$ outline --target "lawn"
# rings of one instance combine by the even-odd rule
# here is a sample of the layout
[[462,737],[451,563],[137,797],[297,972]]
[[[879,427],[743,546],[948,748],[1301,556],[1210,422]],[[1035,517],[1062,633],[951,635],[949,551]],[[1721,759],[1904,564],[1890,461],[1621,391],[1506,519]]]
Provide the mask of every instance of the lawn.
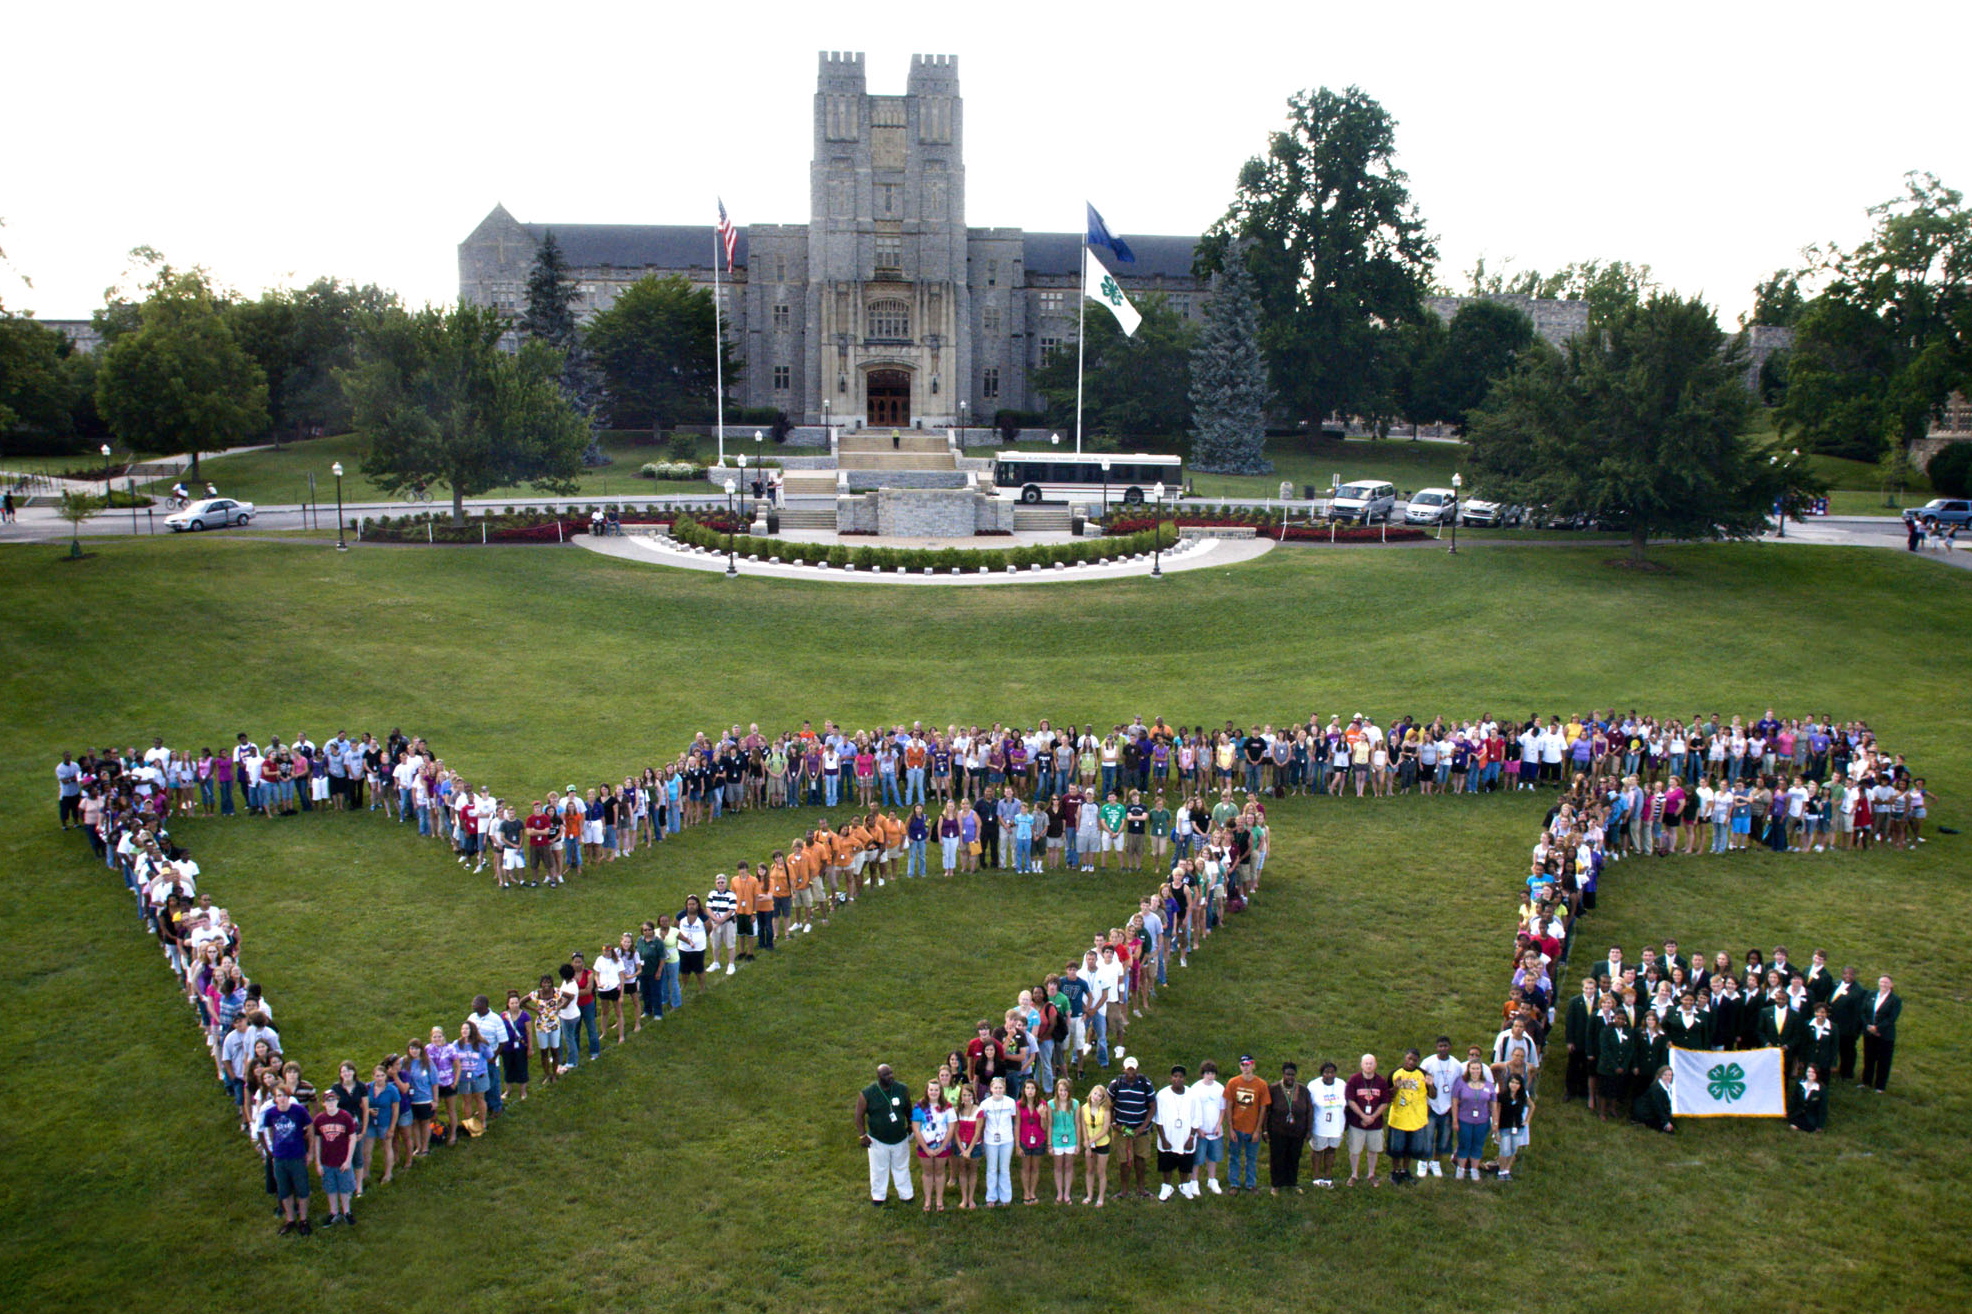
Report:
[[[336,493],[331,467],[338,461],[344,466],[343,495],[347,502],[399,501],[401,497],[382,491],[360,472],[365,444],[354,433],[320,438],[202,461],[202,475],[227,496],[272,506],[310,501],[333,506]],[[613,464],[583,471],[576,496],[598,499],[660,500],[670,494],[709,492],[710,484],[642,479],[636,473],[644,463],[671,459],[668,446],[642,446],[625,434],[614,434],[603,440],[603,449],[613,457]],[[556,497],[523,485],[492,490],[481,496],[521,498]],[[714,460],[715,442],[709,437],[696,441],[694,459],[702,463]],[[438,504],[449,499],[443,487],[432,490]],[[739,451],[739,443],[729,434],[729,453]],[[312,496],[307,481],[311,472],[316,481]],[[745,448],[753,448],[749,435]]]
[[[0,1089],[0,1305],[208,1309],[215,1298],[290,1309],[1103,1309],[1341,1299],[1558,1311],[1596,1301],[1652,1309],[1681,1299],[1793,1309],[1960,1309],[1967,1280],[1963,1137],[1972,1099],[1959,1080],[1972,900],[1963,838],[1941,837],[1918,852],[1619,864],[1583,943],[1827,946],[1836,962],[1895,972],[1908,1002],[1890,1095],[1837,1091],[1830,1134],[1813,1140],[1770,1125],[1690,1126],[1673,1142],[1544,1103],[1518,1181],[1303,1197],[924,1217],[869,1208],[848,1105],[879,1058],[918,1084],[972,1023],[1134,905],[1138,878],[978,876],[888,889],[498,1122],[485,1142],[436,1156],[362,1202],[359,1229],[277,1239],[257,1168],[219,1099],[202,1047],[116,880],[56,828],[47,772],[61,749],[87,742],[221,744],[233,734],[401,727],[429,734],[447,761],[518,796],[640,768],[702,728],[822,720],[1268,720],[1337,713],[1803,707],[1868,718],[1931,777],[1935,823],[1964,826],[1972,581],[1896,553],[1752,545],[1657,549],[1663,575],[1611,571],[1607,547],[1472,553],[1278,550],[1246,568],[1086,586],[929,591],[833,585],[823,610],[805,585],[663,570],[567,549],[410,553],[201,538],[164,555],[142,541],[100,541],[76,564],[51,545],[1,547],[0,816],[18,892],[0,998],[10,1078]],[[1491,1034],[1515,887],[1542,805],[1523,797],[1281,804],[1265,887],[1125,1038],[1150,1070],[1252,1050],[1274,1067]],[[793,833],[782,815],[722,821],[560,890],[502,893],[377,816],[184,823],[209,889],[238,916],[290,1050],[319,1082],[343,1056],[368,1063],[438,1021],[455,1027],[472,994],[531,979]],[[1846,626],[1815,622],[1841,594],[1870,600]]]

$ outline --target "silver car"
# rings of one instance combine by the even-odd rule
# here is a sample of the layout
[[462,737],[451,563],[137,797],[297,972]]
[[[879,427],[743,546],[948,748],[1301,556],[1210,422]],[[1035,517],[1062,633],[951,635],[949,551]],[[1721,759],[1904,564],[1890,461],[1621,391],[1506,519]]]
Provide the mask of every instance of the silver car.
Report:
[[255,513],[254,504],[223,497],[201,499],[191,503],[182,510],[167,516],[164,523],[174,532],[201,531],[209,528],[233,525],[246,526]]
[[1461,523],[1469,527],[1517,527],[1525,521],[1526,510],[1522,505],[1479,499],[1466,499],[1459,510]]

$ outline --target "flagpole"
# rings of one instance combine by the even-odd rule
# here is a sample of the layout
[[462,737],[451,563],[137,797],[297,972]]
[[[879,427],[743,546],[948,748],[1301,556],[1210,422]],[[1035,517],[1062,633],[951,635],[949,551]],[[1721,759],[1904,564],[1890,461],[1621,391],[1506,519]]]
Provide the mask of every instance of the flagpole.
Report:
[[724,463],[723,438],[723,340],[720,312],[721,288],[719,274],[719,265],[722,248],[722,236],[715,227],[714,236],[714,258],[713,265],[715,280],[714,308],[715,312],[715,403],[718,462],[722,467]]
[[1085,240],[1082,253],[1081,282],[1077,298],[1078,307],[1077,394],[1075,432],[1076,454],[1080,456],[1082,449],[1083,379],[1087,274],[1086,268],[1089,258],[1089,251]]

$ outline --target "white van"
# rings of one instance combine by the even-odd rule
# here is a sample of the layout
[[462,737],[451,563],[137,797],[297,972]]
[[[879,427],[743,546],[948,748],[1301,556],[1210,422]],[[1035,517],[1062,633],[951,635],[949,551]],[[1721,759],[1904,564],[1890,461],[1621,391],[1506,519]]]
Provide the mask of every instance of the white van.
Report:
[[1457,495],[1454,490],[1447,488],[1426,488],[1412,494],[1407,503],[1405,521],[1410,524],[1443,525],[1450,522],[1457,504]]
[[1378,520],[1387,521],[1393,514],[1396,502],[1396,490],[1392,483],[1378,481],[1360,481],[1345,484],[1339,487],[1329,504],[1328,517],[1334,520],[1346,520],[1364,524]]

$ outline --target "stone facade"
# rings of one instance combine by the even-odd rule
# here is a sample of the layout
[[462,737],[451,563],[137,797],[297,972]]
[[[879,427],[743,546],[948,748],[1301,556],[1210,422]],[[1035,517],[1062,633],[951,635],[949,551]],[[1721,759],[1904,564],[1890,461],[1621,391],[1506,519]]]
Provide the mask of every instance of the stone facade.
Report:
[[1742,330],[1741,335],[1746,357],[1745,379],[1748,389],[1758,395],[1761,373],[1768,359],[1777,352],[1784,352],[1792,347],[1794,336],[1793,328],[1765,325],[1751,325]]
[[[1049,351],[1074,346],[1083,235],[966,226],[963,107],[956,56],[914,55],[903,95],[871,95],[860,53],[822,52],[814,104],[809,218],[807,224],[753,224],[742,231],[732,273],[719,276],[724,329],[746,366],[729,393],[737,404],[776,407],[803,425],[986,426],[999,409],[1038,409],[1029,376]],[[498,205],[459,247],[461,301],[520,315],[528,270],[540,239],[553,230],[578,283],[578,312],[585,318],[613,303],[625,286],[647,275],[680,275],[709,290],[714,286],[715,233],[712,226],[522,224]],[[1126,236],[1138,261],[1113,269],[1132,296],[1159,291],[1182,316],[1200,315],[1209,285],[1190,273],[1196,237]]]
[[886,487],[863,493],[840,496],[837,500],[837,528],[839,533],[874,533],[885,538],[970,538],[982,532],[1011,532],[1013,524],[1014,503],[965,488],[942,489]]
[[1586,301],[1535,298],[1526,295],[1498,293],[1481,296],[1441,296],[1425,298],[1425,306],[1448,324],[1466,304],[1479,299],[1518,308],[1532,320],[1537,335],[1557,348],[1587,327],[1589,307]]

